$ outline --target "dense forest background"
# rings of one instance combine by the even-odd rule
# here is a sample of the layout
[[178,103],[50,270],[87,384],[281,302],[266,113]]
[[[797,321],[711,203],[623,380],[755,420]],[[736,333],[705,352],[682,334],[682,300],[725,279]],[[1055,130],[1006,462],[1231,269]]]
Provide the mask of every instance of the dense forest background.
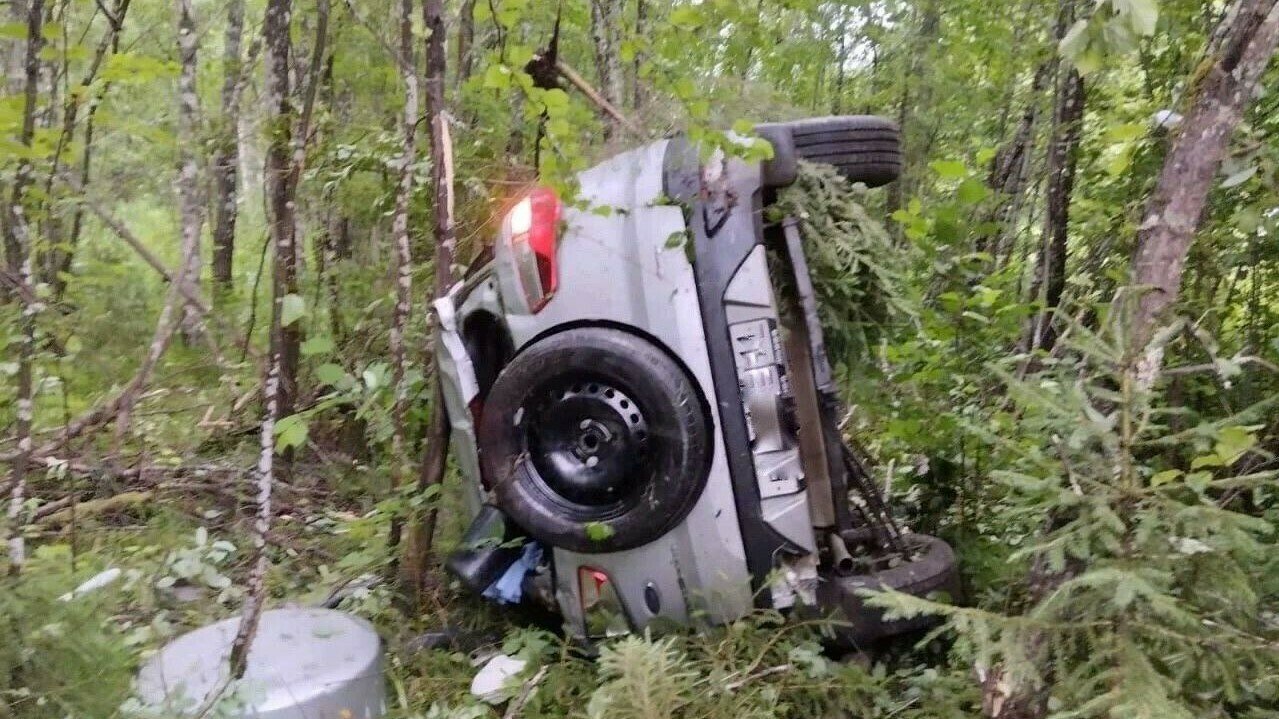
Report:
[[[0,275],[0,489],[6,577],[0,579],[0,718],[155,715],[125,700],[139,659],[179,631],[264,604],[316,600],[360,577],[389,577],[374,587],[359,579],[342,606],[375,619],[388,639],[394,717],[497,717],[471,700],[466,655],[415,646],[417,633],[447,623],[505,631],[505,649],[547,669],[506,716],[1259,717],[1279,715],[1279,498],[1274,477],[1279,464],[1279,73],[1270,62],[1279,34],[1275,0],[703,0],[399,0],[7,0],[1,25],[0,159],[4,262]],[[910,527],[944,536],[960,552],[967,596],[963,608],[884,597],[898,612],[937,612],[948,621],[933,640],[866,665],[834,663],[817,651],[820,627],[760,616],[711,633],[620,641],[594,663],[575,659],[553,635],[517,625],[461,596],[433,559],[459,534],[430,355],[430,299],[481,251],[504,204],[535,178],[572,193],[573,173],[621,148],[680,131],[711,147],[754,122],[841,113],[886,114],[904,129],[907,171],[898,183],[860,196],[815,263],[850,412],[845,429],[878,459],[878,477]],[[64,602],[55,599],[104,569],[120,571],[113,585]]]

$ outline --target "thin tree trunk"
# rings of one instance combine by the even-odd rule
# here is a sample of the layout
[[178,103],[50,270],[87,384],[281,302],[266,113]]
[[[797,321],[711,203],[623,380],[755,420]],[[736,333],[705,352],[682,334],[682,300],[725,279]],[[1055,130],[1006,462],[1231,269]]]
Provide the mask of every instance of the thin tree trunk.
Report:
[[222,94],[223,111],[220,130],[212,165],[215,186],[212,267],[215,301],[233,289],[233,274],[236,227],[238,216],[240,145],[239,135],[242,64],[241,49],[245,8],[244,0],[229,0],[227,7],[227,26],[224,44],[224,72]]
[[[426,53],[425,97],[432,158],[432,179],[434,202],[433,222],[435,278],[434,296],[441,296],[453,283],[452,267],[455,244],[452,145],[447,122],[444,90],[446,73],[445,52],[446,40],[442,0],[423,0],[422,7],[425,28],[428,35]],[[405,545],[400,566],[401,588],[414,599],[420,597],[425,587],[435,516],[434,508],[414,513]],[[448,448],[449,428],[438,380],[438,371],[433,371],[432,411],[419,470],[418,487],[423,491],[442,482]]]
[[[591,0],[591,30],[595,56],[598,81],[598,90],[609,104],[616,107],[622,96],[622,91],[620,85],[622,80],[617,49],[617,38],[620,20],[620,0]],[[606,133],[610,136],[616,132],[616,120],[609,123]]]
[[[839,37],[837,58],[836,85],[832,110],[835,115],[842,115],[846,76],[846,69],[849,54],[848,39],[848,21],[846,10],[843,6],[837,6],[836,11],[839,15],[838,33]],[[816,97],[821,97],[819,92]]]
[[[1053,316],[1060,303],[1065,284],[1070,202],[1073,192],[1085,99],[1083,78],[1075,68],[1069,67],[1062,74],[1060,61],[1054,61],[1057,76],[1055,82],[1052,129],[1048,146],[1043,237],[1030,290],[1031,297],[1041,305],[1039,313],[1032,319],[1022,343],[1023,350],[1051,349],[1056,340],[1052,325]],[[1076,19],[1076,0],[1061,0],[1055,34],[1055,40],[1059,43]]]
[[[12,42],[7,44],[7,49],[4,55],[4,64],[6,96],[15,96],[22,92],[25,75],[25,43]],[[28,18],[28,0],[11,0],[8,4],[8,14],[6,21],[11,23],[15,26],[25,26]]]
[[[0,284],[0,302],[8,302],[11,298],[20,296],[21,289],[16,284],[18,280],[17,275],[12,273],[14,256],[10,253],[18,251],[11,238],[11,218],[7,203],[0,211],[0,260],[3,264],[0,269],[5,281]],[[25,84],[26,43],[11,41],[4,44],[3,61],[5,97],[15,97],[23,93]],[[26,26],[28,19],[28,0],[11,0],[8,4],[8,13],[5,17],[6,21],[15,27]],[[0,197],[9,198],[10,190],[7,183],[0,182]]]
[[[41,66],[40,53],[43,46],[44,0],[29,0],[28,11],[25,20],[27,27],[27,38],[23,69],[23,116],[18,143],[25,147],[31,146],[35,128]],[[26,190],[31,178],[31,162],[24,157],[16,169],[10,195],[9,205],[5,212],[4,245],[6,264],[12,276],[21,276],[22,266],[28,259],[26,255],[27,250],[18,234],[27,232],[24,203]]]
[[1072,197],[1085,100],[1085,90],[1082,76],[1072,68],[1060,82],[1054,110],[1054,136],[1049,150],[1044,235],[1036,276],[1037,292],[1032,288],[1032,295],[1037,295],[1042,309],[1034,321],[1029,343],[1031,349],[1051,350],[1057,337],[1052,324],[1054,313],[1060,305],[1065,285],[1070,202]]
[[997,227],[993,243],[983,240],[978,245],[979,251],[988,251],[997,259],[1006,254],[1003,245],[1014,235],[1019,208],[1023,201],[1035,143],[1035,129],[1043,100],[1040,95],[1057,68],[1059,62],[1055,59],[1039,64],[1030,87],[1030,95],[1013,135],[1000,149],[991,164],[987,185],[999,193],[995,206],[990,215],[990,219]]
[[[1138,245],[1132,261],[1131,284],[1142,292],[1129,326],[1133,348],[1144,348],[1167,310],[1177,301],[1185,262],[1210,191],[1234,131],[1255,94],[1279,42],[1279,7],[1274,0],[1237,0],[1216,33],[1207,57],[1196,73],[1197,82],[1188,89],[1188,110],[1167,154],[1158,182],[1150,197],[1138,233]],[[1157,367],[1161,358],[1151,357],[1153,366]]]
[[[401,7],[399,48],[401,72],[405,90],[405,99],[401,122],[402,146],[392,227],[393,231],[395,280],[395,301],[389,339],[392,367],[394,399],[392,411],[392,453],[391,486],[394,493],[402,486],[408,463],[406,452],[406,418],[408,407],[408,389],[406,385],[406,366],[405,335],[410,319],[413,268],[409,224],[410,206],[414,189],[414,166],[416,159],[416,128],[419,114],[418,81],[415,47],[412,31],[414,5],[413,0],[400,0]],[[392,522],[390,540],[392,547],[399,544],[403,518],[397,513]]]
[[[632,114],[638,121],[644,122],[640,116],[645,100],[645,90],[642,70],[646,55],[640,50],[636,50],[632,65]],[[634,36],[642,43],[645,39],[648,21],[648,9],[647,0],[636,0],[636,16],[634,30]]]
[[254,529],[255,560],[248,582],[246,602],[229,658],[231,680],[242,677],[247,667],[248,655],[265,602],[265,580],[268,566],[267,543],[272,517],[272,495],[275,467],[275,425],[278,419],[291,411],[284,405],[286,354],[291,339],[282,317],[283,298],[291,289],[288,275],[294,268],[293,248],[294,230],[289,158],[292,111],[288,90],[291,12],[292,0],[268,0],[264,30],[268,52],[266,85],[272,125],[267,160],[268,203],[272,212],[270,231],[276,250],[268,366],[263,389],[264,408],[257,473],[257,508]]
[[[17,454],[10,475],[12,485],[8,514],[8,531],[9,573],[15,577],[22,571],[26,556],[21,517],[25,501],[26,475],[32,448],[32,431],[34,416],[34,383],[35,325],[40,306],[38,299],[24,295],[21,317],[21,335],[18,361],[16,411]],[[6,216],[5,247],[10,266],[16,268],[21,288],[33,288],[32,243],[29,236],[24,194],[31,167],[25,159],[19,166]],[[33,138],[40,64],[39,52],[42,44],[43,0],[32,0],[28,7],[23,122],[20,143],[30,148]]]
[[278,389],[277,408],[279,417],[291,414],[296,401],[300,332],[296,322],[282,326],[281,308],[286,296],[297,294],[296,238],[294,170],[292,160],[294,110],[290,95],[290,69],[292,0],[268,0],[264,31],[267,50],[266,87],[269,112],[269,143],[266,158],[266,187],[269,216],[269,231],[274,248],[273,291],[272,362],[277,364]]
[[474,17],[476,0],[464,0],[459,10],[459,22],[457,36],[457,52],[458,66],[456,70],[456,85],[460,88],[472,74],[474,62],[475,26]]
[[[925,4],[917,10],[920,18],[917,32],[906,67],[899,100],[897,119],[902,135],[902,146],[907,170],[920,162],[925,156],[919,147],[923,138],[921,128],[915,128],[916,108],[928,109],[932,93],[932,81],[927,77],[929,68],[932,48],[940,31],[941,11],[940,0],[926,0]],[[889,186],[886,210],[889,215],[905,206],[906,199],[913,190],[913,177],[907,173]],[[894,236],[900,242],[903,237],[902,226],[898,222],[893,229]]]
[[[265,603],[265,582],[268,566],[267,547],[273,513],[272,506],[272,494],[274,478],[275,425],[281,414],[279,403],[281,357],[278,344],[280,334],[274,333],[263,393],[265,409],[260,432],[260,449],[257,470],[256,510],[253,537],[255,552],[254,563],[247,582],[246,600],[229,656],[230,678],[237,679],[242,678],[247,667],[248,650],[252,643]],[[277,302],[271,326],[280,326],[279,307]]]
[[[201,267],[200,239],[204,218],[198,171],[198,161],[195,153],[199,137],[199,99],[196,85],[198,40],[192,0],[178,0],[177,41],[181,68],[178,85],[178,140],[180,159],[178,190],[180,201],[182,243],[184,262],[179,271],[178,282],[188,291],[181,294],[198,295]],[[202,333],[202,312],[182,304],[180,327],[184,341],[192,345]]]

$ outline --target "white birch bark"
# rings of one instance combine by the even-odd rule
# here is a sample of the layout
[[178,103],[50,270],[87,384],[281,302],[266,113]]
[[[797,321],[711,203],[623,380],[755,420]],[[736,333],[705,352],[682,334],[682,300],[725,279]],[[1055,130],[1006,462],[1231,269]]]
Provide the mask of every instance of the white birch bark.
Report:
[[407,461],[405,446],[407,404],[405,334],[411,318],[412,259],[409,229],[409,216],[414,187],[414,166],[416,159],[416,129],[419,113],[419,83],[412,31],[413,0],[400,0],[400,64],[405,96],[401,124],[402,146],[393,220],[393,239],[395,246],[395,300],[390,337],[394,390],[392,448],[393,458],[392,487],[401,487]]
[[[34,418],[34,375],[36,318],[41,309],[39,299],[26,291],[22,291],[21,334],[17,373],[16,422],[18,445],[11,472],[12,486],[6,524],[10,575],[18,576],[26,560],[25,544],[21,522],[25,501],[26,479],[32,451],[32,430]],[[32,246],[26,214],[24,192],[31,170],[29,162],[23,162],[18,169],[6,214],[5,243],[8,262],[18,261],[18,275],[22,290],[29,290],[33,287]],[[32,144],[39,74],[43,5],[42,0],[33,0],[26,8],[28,37],[24,59],[24,108],[21,143],[29,148]]]
[[[179,270],[179,281],[190,295],[198,295],[202,261],[199,249],[204,216],[198,173],[197,151],[199,147],[199,101],[196,83],[198,38],[192,0],[177,0],[177,42],[181,67],[178,84],[178,123],[179,165],[178,188],[181,217],[181,244],[184,261]],[[188,343],[194,343],[202,332],[202,313],[182,304],[181,330],[183,337]]]

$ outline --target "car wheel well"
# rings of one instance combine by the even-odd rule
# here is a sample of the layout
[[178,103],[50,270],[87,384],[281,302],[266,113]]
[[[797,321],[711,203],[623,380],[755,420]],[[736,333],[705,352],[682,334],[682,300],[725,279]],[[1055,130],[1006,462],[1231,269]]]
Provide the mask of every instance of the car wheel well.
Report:
[[488,393],[500,372],[515,354],[513,339],[504,321],[493,313],[485,310],[479,310],[468,315],[462,323],[461,336],[468,355],[472,363],[478,388],[478,397],[483,399]]

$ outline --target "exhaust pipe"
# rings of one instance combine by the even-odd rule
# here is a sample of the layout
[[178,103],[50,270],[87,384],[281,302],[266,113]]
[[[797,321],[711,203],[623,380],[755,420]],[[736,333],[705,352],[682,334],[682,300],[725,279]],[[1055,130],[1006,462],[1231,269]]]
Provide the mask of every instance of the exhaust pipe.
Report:
[[842,576],[847,576],[853,573],[856,565],[854,559],[849,551],[845,542],[838,532],[833,532],[828,533],[828,543],[831,551],[832,565],[837,575]]
[[502,511],[491,505],[484,505],[466,531],[458,548],[450,554],[446,562],[447,569],[461,581],[467,588],[476,593],[481,593],[506,572],[522,554],[522,547],[510,546],[510,540],[519,534]]

